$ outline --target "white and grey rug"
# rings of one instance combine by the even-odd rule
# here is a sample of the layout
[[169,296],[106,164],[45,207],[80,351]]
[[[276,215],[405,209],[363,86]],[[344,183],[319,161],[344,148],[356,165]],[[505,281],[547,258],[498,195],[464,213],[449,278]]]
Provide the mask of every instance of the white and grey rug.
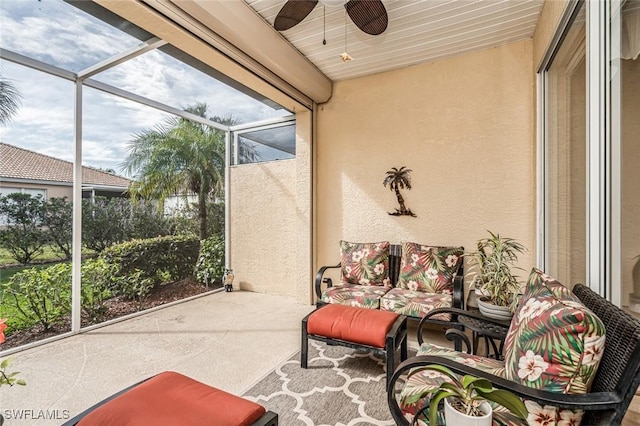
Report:
[[394,425],[386,400],[386,376],[384,359],[352,349],[309,341],[309,369],[301,369],[299,352],[277,367],[242,396],[248,399],[254,401],[279,414],[279,424],[283,426],[317,426]]

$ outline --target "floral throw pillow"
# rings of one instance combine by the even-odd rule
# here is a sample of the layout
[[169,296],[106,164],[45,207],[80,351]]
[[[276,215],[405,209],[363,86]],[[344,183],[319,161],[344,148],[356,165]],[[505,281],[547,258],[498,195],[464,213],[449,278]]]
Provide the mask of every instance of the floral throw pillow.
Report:
[[387,241],[372,243],[353,243],[341,240],[340,244],[341,260],[342,282],[347,284],[370,285],[379,285],[390,286],[390,280],[388,276],[389,262],[389,249],[390,243]]
[[533,267],[524,294],[506,337],[504,353],[507,378],[533,388],[564,393],[588,393],[604,350],[605,338],[605,329],[600,319],[581,303],[579,299],[555,279]]
[[420,291],[428,293],[438,293],[453,294],[453,278],[463,260],[463,247],[434,247],[411,242],[402,242],[402,254],[399,279],[397,287],[415,291]]

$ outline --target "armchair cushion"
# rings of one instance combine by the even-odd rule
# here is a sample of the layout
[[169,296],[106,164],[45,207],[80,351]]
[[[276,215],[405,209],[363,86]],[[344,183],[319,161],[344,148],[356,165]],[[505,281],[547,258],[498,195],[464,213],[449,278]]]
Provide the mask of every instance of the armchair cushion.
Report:
[[342,282],[347,284],[364,285],[390,286],[391,284],[389,277],[389,249],[390,243],[387,241],[372,243],[355,243],[344,241],[340,241],[341,262]]
[[375,309],[379,309],[381,297],[388,291],[388,287],[373,285],[358,285],[344,284],[339,286],[326,288],[322,296],[321,301],[325,303],[346,305],[363,308]]
[[[410,317],[421,318],[434,309],[438,308],[451,307],[452,303],[452,295],[447,293],[428,293],[398,288],[393,288],[381,297],[380,302],[380,309],[393,312]],[[444,321],[450,321],[452,315],[448,314],[434,315],[433,319]]]
[[412,242],[402,242],[402,254],[399,278],[397,286],[399,288],[415,291],[421,291],[427,293],[453,294],[453,278],[463,260],[463,247],[434,247]]
[[605,336],[605,328],[600,319],[588,309],[565,287],[553,278],[534,268],[531,273],[523,297],[515,314],[506,337],[504,353],[505,357],[506,378],[533,388],[564,393],[588,393],[604,350]]

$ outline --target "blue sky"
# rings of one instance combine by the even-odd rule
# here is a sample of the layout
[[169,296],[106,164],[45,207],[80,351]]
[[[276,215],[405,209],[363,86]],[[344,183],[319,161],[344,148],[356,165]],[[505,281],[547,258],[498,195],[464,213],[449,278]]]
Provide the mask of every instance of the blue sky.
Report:
[[[0,47],[76,72],[138,44],[138,40],[110,26],[59,0],[1,0],[0,5]],[[200,102],[208,103],[210,115],[233,116],[244,122],[252,122],[290,114],[284,110],[277,111],[158,51],[153,51],[95,76],[95,79],[177,108],[182,108]],[[21,107],[11,123],[0,128],[0,141],[67,160],[73,160],[73,113],[74,91],[73,83],[0,59],[0,69],[4,78],[10,79],[22,95]],[[134,134],[153,127],[167,117],[166,113],[86,87],[83,96],[83,164],[120,171],[120,165],[126,155],[126,146]]]

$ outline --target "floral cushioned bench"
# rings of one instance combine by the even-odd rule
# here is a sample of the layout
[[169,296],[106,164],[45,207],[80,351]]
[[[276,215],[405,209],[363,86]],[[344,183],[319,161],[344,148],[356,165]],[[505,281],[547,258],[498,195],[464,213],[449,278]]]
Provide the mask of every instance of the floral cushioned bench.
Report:
[[[463,280],[463,247],[452,247],[432,246],[410,242],[404,242],[400,245],[392,245],[387,241],[372,243],[355,243],[340,241],[341,263],[334,266],[323,266],[318,272],[315,283],[315,288],[319,306],[326,304],[341,304],[364,308],[386,310],[415,319],[420,319],[433,309],[445,307],[463,308],[464,285]],[[331,279],[323,276],[329,268],[341,268],[340,284],[334,286]],[[451,317],[445,314],[433,319],[447,322]],[[321,284],[326,284],[327,288],[323,292]]]
[[[417,356],[406,361],[395,372],[388,390],[388,402],[394,418],[399,425],[408,425],[429,402],[423,390],[438,386],[444,378],[437,372],[419,368],[429,364],[445,365],[460,374],[468,374],[489,379],[495,386],[509,390],[519,395],[524,401],[528,411],[527,423],[498,407],[494,411],[494,424],[565,425],[619,424],[640,381],[640,323],[580,283],[574,287],[573,293],[552,278],[533,268],[525,292],[506,336],[503,361],[475,356],[427,343],[422,344]],[[398,379],[408,373],[405,383],[397,390]],[[417,424],[426,424],[419,416]]]

